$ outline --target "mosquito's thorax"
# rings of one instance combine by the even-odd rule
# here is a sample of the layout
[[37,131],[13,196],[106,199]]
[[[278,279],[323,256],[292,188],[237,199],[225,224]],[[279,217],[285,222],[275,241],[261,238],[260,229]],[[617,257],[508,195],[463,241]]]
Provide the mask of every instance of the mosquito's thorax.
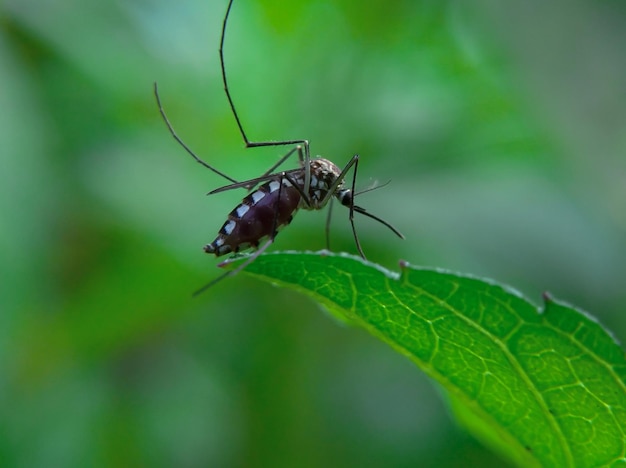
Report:
[[[335,192],[343,187],[343,179],[337,186],[337,180],[341,173],[341,169],[329,160],[322,158],[315,158],[310,161],[310,177],[309,197],[308,204],[306,200],[301,200],[299,208],[307,210],[318,210],[323,208],[329,200],[328,191],[334,186],[336,186]],[[302,178],[298,177],[298,181],[304,190],[305,178],[305,167],[302,170]]]

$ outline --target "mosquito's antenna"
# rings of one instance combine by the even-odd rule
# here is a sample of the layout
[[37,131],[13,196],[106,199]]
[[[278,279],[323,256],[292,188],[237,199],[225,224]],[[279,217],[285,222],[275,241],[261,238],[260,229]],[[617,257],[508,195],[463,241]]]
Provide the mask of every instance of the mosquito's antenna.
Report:
[[384,183],[379,185],[375,182],[369,187],[362,190],[354,193],[355,197],[359,195],[379,189],[384,187],[388,185],[391,181],[392,180],[388,180],[388,181]]
[[207,163],[197,156],[176,133],[167,116],[162,106],[158,92],[158,87],[156,81],[154,84],[154,92],[158,107],[160,113],[170,133],[177,142],[200,164],[233,183],[237,183],[237,181]]

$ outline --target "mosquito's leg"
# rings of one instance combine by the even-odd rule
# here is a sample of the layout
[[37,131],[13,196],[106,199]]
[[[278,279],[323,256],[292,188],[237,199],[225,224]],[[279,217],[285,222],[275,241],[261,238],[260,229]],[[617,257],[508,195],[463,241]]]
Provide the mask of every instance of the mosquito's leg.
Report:
[[[232,98],[230,94],[227,77],[223,52],[224,46],[226,29],[229,16],[233,2],[233,0],[230,0],[228,4],[222,27],[219,50],[220,61],[222,78],[225,92],[230,107],[235,119],[241,135],[247,148],[255,147],[278,146],[298,145],[304,147],[304,157],[299,149],[300,160],[304,162],[304,167],[308,168],[310,159],[309,141],[301,139],[278,141],[266,141],[254,142],[249,140],[244,130],[237,112]],[[305,185],[307,193],[310,182],[310,173],[305,176]],[[286,156],[274,166],[266,173],[270,173],[284,161],[288,156]],[[306,172],[310,172],[309,168]]]
[[229,272],[224,273],[203,286],[199,289],[193,292],[192,296],[195,297],[212,287],[227,277],[232,275],[232,271],[227,271]]
[[[366,259],[365,255],[361,246],[356,230],[354,222],[354,196],[358,169],[358,164],[359,160],[358,155],[355,155],[347,167],[348,169],[351,164],[354,164],[354,167],[351,193],[349,211],[349,218],[351,225],[354,237],[355,242],[359,253],[362,258]],[[346,170],[342,171],[342,177]]]
[[154,92],[156,99],[159,111],[170,133],[177,142],[185,149],[187,153],[191,155],[198,163],[231,182],[236,183],[237,181],[207,163],[198,157],[184,142],[177,134],[173,128],[167,116],[161,103],[158,91],[157,83],[155,81],[154,86]]
[[382,224],[388,228],[401,239],[405,239],[405,236],[389,223],[378,217],[368,212],[363,208],[357,205],[353,205],[353,211],[362,214]]
[[[333,184],[331,185],[326,194],[320,203],[320,206],[323,206],[330,201],[332,197],[336,195],[337,190],[349,170],[354,166],[352,185],[351,191],[346,190],[345,193],[350,196],[347,203],[342,200],[342,203],[348,206],[350,210],[349,218],[358,252],[362,258],[366,258],[362,249],[356,230],[354,223],[354,196],[359,158],[359,155],[354,155],[344,168]],[[329,221],[327,221],[327,230],[328,228]]]
[[[357,235],[353,219],[354,207],[354,199],[353,195],[355,190],[357,172],[359,157],[358,155],[354,155],[350,161],[346,165],[340,174],[329,188],[325,196],[320,202],[320,206],[325,206],[336,194],[338,187],[343,181],[348,171],[354,166],[352,185],[351,191],[346,191],[349,195],[349,203],[346,203],[350,209],[349,219],[351,224],[356,245],[360,255],[364,259],[366,258],[364,254]],[[327,245],[329,245],[329,237],[330,211],[329,213],[326,227]]]
[[[251,255],[239,266],[235,269],[222,274],[204,286],[193,293],[194,297],[200,294],[213,286],[222,280],[228,277],[233,276],[237,274],[251,263],[261,254],[273,243],[274,239],[268,239],[262,246]],[[219,265],[223,265],[226,263],[224,262]]]
[[[293,153],[297,152],[300,161],[306,160],[304,155],[308,152],[303,150],[302,146],[298,145],[291,149],[290,151],[280,158],[280,160],[264,173],[261,177],[242,182],[239,182],[220,171],[204,161],[196,155],[176,133],[167,116],[162,105],[158,91],[157,84],[155,81],[154,86],[154,91],[159,111],[170,133],[177,142],[193,157],[196,162],[197,162],[208,169],[233,183],[219,189],[230,188],[236,188],[240,187],[249,190],[259,181],[265,180],[266,177],[271,176],[271,172],[287,160]],[[308,141],[307,143],[307,148],[308,150]]]
[[329,189],[325,196],[319,204],[323,206],[331,200],[331,197],[337,195],[337,190],[349,170],[354,166],[353,176],[351,189],[342,189],[338,198],[343,205],[349,207],[350,211],[349,217],[353,232],[357,248],[361,257],[366,258],[364,254],[357,235],[354,223],[354,213],[355,211],[379,222],[388,228],[403,240],[406,237],[390,224],[382,219],[368,212],[363,208],[354,204],[355,193],[359,156],[354,155]]
[[332,212],[333,203],[333,199],[331,198],[328,204],[328,210],[325,228],[326,245],[326,249],[330,251],[330,228]]
[[298,145],[290,150],[283,156],[271,167],[262,175],[269,175],[288,159],[292,154],[296,152],[301,153],[302,151],[301,146]]
[[[222,274],[193,293],[194,297],[200,294],[213,286],[219,282],[227,277],[236,275],[238,273],[246,267],[251,263],[271,245],[274,241],[275,235],[266,242],[257,250],[251,255],[239,266],[235,269]],[[219,265],[226,264],[224,262]]]

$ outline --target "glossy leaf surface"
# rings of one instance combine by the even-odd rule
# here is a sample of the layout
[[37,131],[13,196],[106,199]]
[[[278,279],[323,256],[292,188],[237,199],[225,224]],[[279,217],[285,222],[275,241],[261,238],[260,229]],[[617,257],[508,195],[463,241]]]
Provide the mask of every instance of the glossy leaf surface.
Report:
[[438,270],[404,267],[399,275],[351,256],[308,253],[280,253],[261,256],[243,270],[268,281],[304,292],[333,313],[363,327],[409,357],[447,391],[459,419],[474,435],[520,466],[606,466],[625,461],[626,405],[626,365],[623,352],[612,337],[590,316],[546,296],[544,307],[541,311],[516,291],[489,281]]

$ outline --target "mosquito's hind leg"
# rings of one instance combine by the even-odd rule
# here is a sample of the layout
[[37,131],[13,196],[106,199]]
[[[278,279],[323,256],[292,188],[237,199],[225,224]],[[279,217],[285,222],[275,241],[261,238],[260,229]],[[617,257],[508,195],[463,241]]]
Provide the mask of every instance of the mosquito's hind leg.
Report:
[[190,155],[195,159],[195,161],[217,174],[233,183],[237,183],[237,181],[207,163],[197,156],[194,151],[190,149],[184,141],[177,135],[166,114],[160,100],[157,83],[155,81],[154,86],[154,92],[158,107],[160,113],[170,133],[173,137],[186,151]]
[[[246,267],[251,263],[261,254],[274,242],[275,236],[266,241],[263,245],[247,258],[243,263],[233,270],[228,271],[219,276],[199,289],[194,292],[193,295],[194,297],[198,295],[207,290],[224,279],[230,276],[234,276]],[[220,266],[222,266],[230,260],[225,260],[227,261],[221,263]]]
[[[243,140],[247,148],[260,147],[298,145],[298,152],[302,166],[307,168],[307,173],[305,177],[306,182],[305,186],[307,192],[310,182],[310,169],[308,169],[310,162],[310,152],[308,140],[303,139],[299,139],[276,141],[251,141],[247,136],[244,129],[231,96],[227,77],[224,56],[224,47],[227,24],[233,2],[233,0],[229,0],[223,22],[220,40],[219,53],[222,78],[225,93],[230,107]],[[265,173],[268,174],[272,172],[294,152],[291,151],[286,155],[276,164]]]

